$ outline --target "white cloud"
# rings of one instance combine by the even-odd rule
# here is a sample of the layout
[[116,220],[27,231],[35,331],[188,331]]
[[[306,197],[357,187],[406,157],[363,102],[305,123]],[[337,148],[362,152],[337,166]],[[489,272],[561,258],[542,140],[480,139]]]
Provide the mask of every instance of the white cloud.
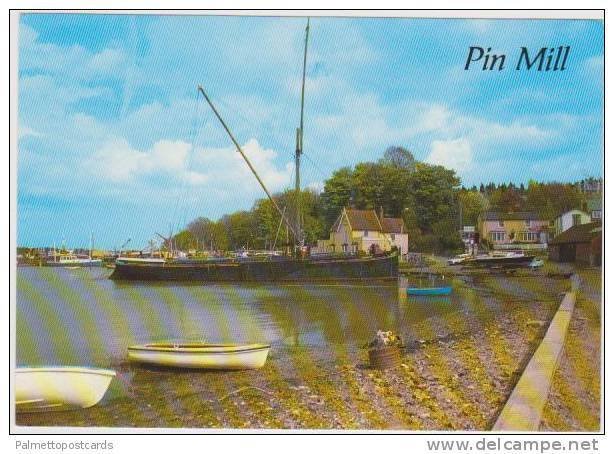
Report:
[[150,150],[144,152],[135,149],[124,139],[116,139],[108,142],[91,157],[87,159],[86,164],[92,173],[100,177],[116,182],[128,181],[137,176],[154,172],[172,173],[177,172],[182,173],[185,168],[187,156],[191,145],[180,141],[168,141],[164,140],[156,142]]
[[[232,193],[252,193],[250,198],[259,197],[263,195],[254,176],[241,156],[234,148],[197,148],[190,159],[191,145],[182,141],[159,140],[149,150],[143,151],[134,148],[124,139],[114,139],[95,152],[93,156],[87,160],[87,166],[94,175],[120,185],[130,183],[139,178],[155,174],[162,174],[175,180],[175,186],[179,187],[186,183],[196,188],[217,193],[228,191]],[[274,162],[277,155],[275,151],[261,147],[256,139],[250,139],[242,148],[249,160],[270,191],[279,191],[289,184],[292,168],[290,163],[283,168],[278,168]]]
[[29,127],[24,125],[25,126],[20,126],[18,129],[18,135],[19,139],[29,136],[34,137],[39,137],[43,136],[42,134],[35,130]]
[[473,160],[473,152],[471,144],[467,139],[462,138],[451,140],[436,140],[432,142],[430,154],[427,156],[426,162],[454,169],[459,172],[467,171],[471,168]]

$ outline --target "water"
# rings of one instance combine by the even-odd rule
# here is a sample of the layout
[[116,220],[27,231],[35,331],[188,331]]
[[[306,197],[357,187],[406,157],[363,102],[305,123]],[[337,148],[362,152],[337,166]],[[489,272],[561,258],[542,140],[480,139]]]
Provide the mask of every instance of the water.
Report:
[[[397,283],[367,282],[356,285],[332,284],[262,285],[210,285],[167,283],[139,283],[117,282],[107,279],[111,271],[105,268],[75,268],[19,267],[17,273],[17,330],[16,357],[18,366],[53,365],[83,365],[107,367],[126,361],[126,347],[136,344],[167,340],[223,342],[269,342],[278,351],[295,348],[318,349],[334,346],[355,349],[370,341],[378,329],[392,330],[410,337],[420,324],[436,327],[450,314],[461,312],[467,317],[479,318],[485,324],[500,311],[510,309],[510,303],[486,289],[466,286],[455,280],[453,296],[447,297],[417,297],[409,299],[405,292],[408,282],[403,278]],[[528,286],[503,281],[497,284],[499,291],[518,300],[531,301],[544,296]]]

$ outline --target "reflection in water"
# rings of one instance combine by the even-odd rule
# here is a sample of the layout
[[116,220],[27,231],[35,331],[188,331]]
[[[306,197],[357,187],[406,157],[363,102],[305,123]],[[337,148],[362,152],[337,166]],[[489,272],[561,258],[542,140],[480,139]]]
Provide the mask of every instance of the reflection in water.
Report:
[[359,285],[327,284],[276,285],[210,285],[167,283],[117,283],[107,278],[110,271],[103,268],[79,269],[24,267],[17,270],[17,365],[58,364],[74,364],[108,366],[125,360],[127,346],[132,344],[168,340],[224,342],[268,342],[279,348],[320,348],[328,346],[355,348],[366,344],[378,329],[391,330],[401,333],[411,333],[412,326],[425,320],[456,310],[489,312],[496,309],[496,302],[474,297],[474,293],[457,287],[449,297],[408,297],[405,290],[409,283],[403,277],[397,282],[370,282]]

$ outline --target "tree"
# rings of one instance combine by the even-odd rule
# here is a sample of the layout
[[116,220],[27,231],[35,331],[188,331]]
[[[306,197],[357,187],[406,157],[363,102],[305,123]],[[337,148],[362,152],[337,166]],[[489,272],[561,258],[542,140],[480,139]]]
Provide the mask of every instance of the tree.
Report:
[[225,227],[222,223],[211,221],[210,219],[203,217],[199,217],[188,224],[187,229],[195,237],[196,243],[199,249],[204,249],[227,250],[229,243],[228,236]]
[[487,198],[480,192],[476,190],[465,191],[459,191],[458,197],[459,203],[462,210],[462,225],[476,225],[479,215],[483,212],[489,209],[490,204]]
[[434,223],[441,220],[450,218],[457,219],[456,191],[460,184],[460,181],[453,170],[447,169],[441,166],[437,166],[423,163],[418,163],[416,167],[416,172],[412,174],[409,184],[410,191],[413,197],[418,225],[423,232],[432,233],[432,227]]
[[353,172],[351,168],[347,167],[343,167],[333,173],[331,177],[325,181],[324,188],[321,198],[322,210],[326,227],[330,228],[343,208],[351,205],[354,185],[353,178]]
[[257,232],[257,221],[253,215],[253,213],[248,211],[239,211],[223,216],[220,221],[225,228],[228,239],[229,247],[233,250],[237,250],[243,248],[253,248],[258,245],[256,244]]
[[195,249],[197,244],[196,237],[188,230],[184,230],[173,236],[173,242],[174,248],[184,251],[191,249]]
[[382,159],[380,159],[380,163],[385,165],[389,165],[406,170],[410,172],[414,172],[416,165],[416,161],[412,153],[408,150],[400,146],[392,146],[387,148]]

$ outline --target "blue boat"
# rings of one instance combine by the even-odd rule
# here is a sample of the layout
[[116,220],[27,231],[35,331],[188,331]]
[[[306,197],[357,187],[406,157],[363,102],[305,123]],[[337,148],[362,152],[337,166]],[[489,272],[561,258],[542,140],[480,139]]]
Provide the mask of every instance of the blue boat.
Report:
[[440,287],[421,287],[417,288],[413,287],[407,287],[407,295],[425,296],[436,295],[450,295],[452,291],[452,286],[444,286]]

